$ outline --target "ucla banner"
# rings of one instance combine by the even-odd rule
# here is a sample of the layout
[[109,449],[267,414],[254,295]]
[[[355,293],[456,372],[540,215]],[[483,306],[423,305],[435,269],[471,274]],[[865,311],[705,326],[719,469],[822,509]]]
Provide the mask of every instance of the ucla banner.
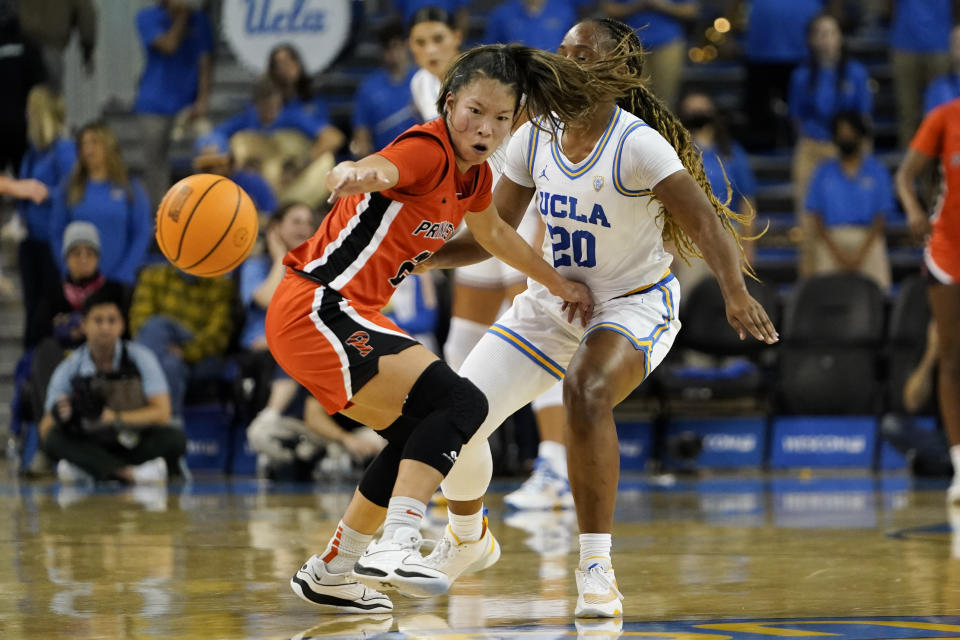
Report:
[[349,0],[223,0],[222,21],[224,35],[231,48],[242,64],[259,73],[265,71],[269,53],[276,45],[287,43],[296,47],[302,56],[307,73],[315,73],[323,70],[334,60],[348,39],[351,20],[351,8]]

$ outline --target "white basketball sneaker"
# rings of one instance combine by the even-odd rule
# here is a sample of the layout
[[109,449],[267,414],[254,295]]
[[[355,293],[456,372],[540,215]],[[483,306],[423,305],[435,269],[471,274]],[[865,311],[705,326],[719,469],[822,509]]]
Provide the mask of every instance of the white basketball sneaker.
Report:
[[530,477],[522,484],[520,488],[504,496],[504,503],[513,508],[523,510],[541,510],[558,508],[563,509],[575,507],[568,480],[553,469],[548,460],[544,458],[537,458],[534,464],[534,469]]
[[582,618],[613,618],[622,616],[622,605],[623,595],[618,589],[614,573],[612,568],[605,570],[600,563],[594,563],[585,571],[575,570],[578,593],[578,598],[575,610],[575,617]]
[[306,601],[331,611],[356,614],[389,613],[394,609],[389,597],[360,583],[352,573],[335,574],[328,571],[325,564],[319,556],[314,555],[301,567],[291,579],[290,584],[292,590],[301,598]]
[[[425,563],[425,559],[420,552],[420,548],[424,541],[420,532],[416,529],[409,527],[399,527],[390,539],[381,539],[370,544],[355,565],[353,571],[358,580],[373,589],[394,589],[407,596],[414,597],[428,597],[443,592],[433,590],[444,581],[445,576]],[[424,585],[420,589],[416,585]]]
[[393,583],[401,593],[422,596],[440,595],[447,592],[454,581],[463,573],[474,573],[490,567],[499,560],[501,553],[500,545],[489,528],[488,519],[483,517],[483,530],[480,540],[471,542],[460,542],[448,524],[442,537],[433,550],[424,560],[423,564],[436,572],[434,577],[426,577],[422,575],[408,576],[396,570]]

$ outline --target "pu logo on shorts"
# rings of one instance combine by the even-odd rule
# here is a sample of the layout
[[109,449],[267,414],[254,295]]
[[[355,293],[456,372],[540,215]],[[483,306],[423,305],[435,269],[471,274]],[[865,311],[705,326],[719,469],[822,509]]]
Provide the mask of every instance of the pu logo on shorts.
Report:
[[346,343],[357,349],[361,356],[365,357],[375,349],[368,344],[370,337],[368,333],[364,331],[355,331],[346,341]]

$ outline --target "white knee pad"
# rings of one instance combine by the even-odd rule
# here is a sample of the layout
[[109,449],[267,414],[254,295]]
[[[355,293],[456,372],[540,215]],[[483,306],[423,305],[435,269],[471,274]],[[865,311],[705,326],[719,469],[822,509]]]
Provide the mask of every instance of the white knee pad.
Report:
[[444,347],[444,358],[452,370],[458,371],[472,349],[480,340],[488,329],[489,325],[458,317],[452,317],[449,332]]
[[451,470],[441,484],[442,493],[448,500],[459,501],[470,501],[483,497],[489,485],[493,470],[492,457],[487,439],[476,437],[462,447],[456,461]]
[[532,401],[532,409],[536,412],[549,408],[563,405],[563,382],[559,381],[554,384],[546,391]]

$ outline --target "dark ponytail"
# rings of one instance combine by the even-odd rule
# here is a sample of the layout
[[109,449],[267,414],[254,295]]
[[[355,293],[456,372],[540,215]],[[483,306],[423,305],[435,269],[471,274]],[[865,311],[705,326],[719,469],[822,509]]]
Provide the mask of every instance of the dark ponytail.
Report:
[[450,93],[454,94],[478,78],[488,78],[496,80],[511,88],[515,96],[514,114],[523,111],[530,120],[542,127],[536,119],[541,118],[555,128],[562,122],[571,122],[585,119],[602,103],[617,99],[642,86],[642,79],[620,71],[637,53],[615,55],[591,65],[589,70],[570,60],[552,53],[516,44],[479,46],[460,55],[449,68],[443,80],[437,103],[438,112],[445,113],[446,96]]
[[[641,84],[633,88],[616,102],[619,106],[640,118],[664,137],[675,149],[683,165],[705,192],[723,227],[735,240],[740,250],[745,273],[755,275],[746,257],[742,242],[744,238],[739,232],[734,222],[749,228],[756,213],[751,209],[741,214],[728,208],[732,198],[732,190],[724,169],[724,176],[727,192],[723,201],[713,192],[703,166],[702,155],[693,142],[690,134],[680,121],[645,85]],[[619,21],[607,17],[588,21],[595,24],[607,34],[614,44],[612,59],[626,59],[633,77],[643,78],[643,65],[642,44],[633,29]],[[681,258],[703,257],[698,248],[665,207],[661,205],[660,213],[663,223],[663,235],[665,239],[673,241]]]

